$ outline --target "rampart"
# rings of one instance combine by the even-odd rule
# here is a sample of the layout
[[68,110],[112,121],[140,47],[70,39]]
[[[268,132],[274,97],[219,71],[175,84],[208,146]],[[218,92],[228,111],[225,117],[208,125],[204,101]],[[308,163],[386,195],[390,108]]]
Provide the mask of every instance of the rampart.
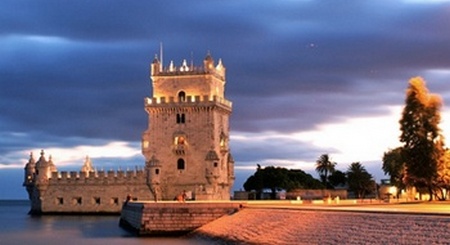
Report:
[[138,235],[150,235],[155,236],[184,234],[194,230],[225,215],[232,214],[240,210],[242,204],[235,202],[188,202],[184,203],[172,202],[129,202],[123,206],[120,221],[120,226]]
[[62,185],[71,185],[73,184],[78,185],[89,184],[87,185],[98,184],[111,184],[118,183],[116,184],[129,183],[145,183],[146,179],[145,175],[144,170],[129,170],[125,171],[121,170],[113,171],[115,170],[111,170],[105,171],[102,170],[98,171],[87,172],[79,171],[74,171],[66,172],[68,171],[52,172],[49,180],[49,184]]
[[143,170],[125,171],[120,170],[116,171],[110,170],[111,171],[85,172],[78,172],[74,171],[68,172],[64,171],[58,172],[52,172],[51,176],[48,180],[35,183],[31,183],[27,185],[30,190],[30,197],[32,205],[30,213],[36,214],[55,213],[104,213],[119,214],[122,206],[128,195],[131,195],[134,200],[152,200],[151,192],[146,182],[146,176]]

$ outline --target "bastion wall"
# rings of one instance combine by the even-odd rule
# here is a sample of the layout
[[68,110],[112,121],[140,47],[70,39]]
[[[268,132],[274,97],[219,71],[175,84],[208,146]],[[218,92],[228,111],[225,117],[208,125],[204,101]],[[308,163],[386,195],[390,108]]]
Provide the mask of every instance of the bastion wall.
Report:
[[120,226],[138,235],[165,235],[182,234],[187,233],[196,229],[225,215],[233,214],[237,212],[242,208],[242,204],[235,202],[189,202],[185,203],[171,202],[134,202],[133,201],[124,205],[121,213]]
[[31,213],[119,213],[128,195],[133,199],[138,200],[149,200],[153,198],[146,182],[146,177],[143,170],[133,171],[122,171],[77,172],[67,172],[63,171],[59,172],[52,172],[50,178],[45,182],[38,185],[32,185],[28,187],[34,189],[31,192],[31,199],[35,199]]

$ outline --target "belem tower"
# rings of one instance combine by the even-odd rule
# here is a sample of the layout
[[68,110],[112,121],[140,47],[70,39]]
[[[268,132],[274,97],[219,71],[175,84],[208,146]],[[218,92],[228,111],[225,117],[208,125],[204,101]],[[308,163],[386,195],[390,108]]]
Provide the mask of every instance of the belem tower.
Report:
[[37,162],[32,155],[25,167],[24,185],[28,193],[31,204],[31,213],[115,213],[120,211],[123,202],[129,194],[137,200],[171,200],[184,191],[192,200],[229,200],[234,181],[234,161],[229,149],[229,118],[232,111],[232,103],[225,98],[226,69],[220,59],[216,64],[209,52],[203,61],[203,66],[193,66],[184,60],[178,68],[172,61],[166,68],[156,56],[150,66],[153,96],[144,99],[144,108],[148,115],[148,127],[142,134],[142,153],[145,158],[145,166],[131,170],[121,170],[97,171],[88,156],[80,171],[58,171],[51,158],[47,158],[43,150]]

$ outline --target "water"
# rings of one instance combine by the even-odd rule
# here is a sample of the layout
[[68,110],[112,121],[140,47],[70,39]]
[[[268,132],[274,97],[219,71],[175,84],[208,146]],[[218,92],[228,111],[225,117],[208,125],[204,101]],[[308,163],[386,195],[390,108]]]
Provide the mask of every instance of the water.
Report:
[[176,237],[166,238],[136,237],[132,235],[118,226],[119,220],[119,216],[99,216],[77,215],[62,215],[32,216],[28,215],[29,205],[27,201],[12,201],[0,200],[0,244],[4,245],[15,244],[31,244],[35,245],[62,244],[66,245],[75,244],[105,244],[109,245],[122,244],[132,245],[143,244],[172,244],[179,245],[202,244],[208,244],[204,241],[200,241],[192,238]]

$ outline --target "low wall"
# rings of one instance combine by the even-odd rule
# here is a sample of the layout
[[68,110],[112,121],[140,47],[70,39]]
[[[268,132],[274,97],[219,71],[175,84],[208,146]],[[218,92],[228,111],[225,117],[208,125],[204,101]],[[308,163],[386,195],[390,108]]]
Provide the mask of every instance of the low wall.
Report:
[[148,235],[152,236],[171,235],[179,235],[187,233],[200,227],[225,215],[233,214],[242,208],[242,204],[235,202],[188,202],[184,203],[172,202],[129,202],[122,207],[120,222],[121,227],[130,231],[137,235]]

